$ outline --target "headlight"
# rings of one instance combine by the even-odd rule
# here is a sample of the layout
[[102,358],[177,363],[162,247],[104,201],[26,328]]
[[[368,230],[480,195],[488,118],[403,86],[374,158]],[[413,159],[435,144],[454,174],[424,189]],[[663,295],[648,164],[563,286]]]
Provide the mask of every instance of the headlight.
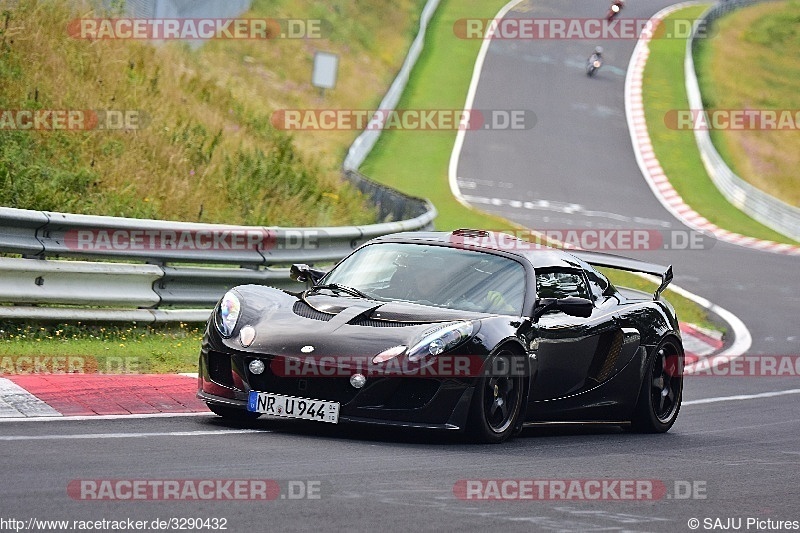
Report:
[[458,322],[424,333],[419,340],[413,343],[407,351],[407,356],[410,361],[418,361],[423,358],[429,356],[436,356],[449,350],[468,338],[473,334],[474,327],[472,322]]
[[241,307],[239,299],[233,291],[228,291],[221,301],[216,314],[216,326],[221,335],[226,338],[230,337],[233,332],[240,315]]

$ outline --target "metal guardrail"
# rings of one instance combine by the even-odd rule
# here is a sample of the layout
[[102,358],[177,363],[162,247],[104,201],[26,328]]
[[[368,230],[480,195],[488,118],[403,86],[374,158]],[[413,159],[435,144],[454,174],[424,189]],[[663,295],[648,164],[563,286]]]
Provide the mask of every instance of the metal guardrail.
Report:
[[[418,212],[413,218],[364,226],[316,228],[286,228],[235,226],[123,218],[23,210],[0,206],[0,254],[19,254],[23,257],[0,257],[0,305],[0,318],[30,318],[72,320],[136,320],[146,322],[173,320],[204,320],[213,305],[227,289],[238,284],[255,283],[290,289],[300,288],[289,277],[288,264],[296,263],[334,263],[371,238],[395,232],[430,229],[437,212],[429,202],[409,197],[393,192],[396,212]],[[162,309],[166,307],[201,306],[207,310]],[[60,258],[80,259],[68,261]]]
[[[708,131],[700,128],[694,128],[695,137],[705,168],[713,182],[726,199],[739,209],[766,226],[795,240],[800,240],[800,208],[788,204],[755,187],[738,176],[730,169],[714,146]],[[696,24],[691,36],[687,42],[684,69],[690,110],[704,110],[703,104],[694,64],[694,55],[697,45],[697,33],[702,27],[706,32],[719,17],[736,9],[756,3],[760,0],[726,0],[716,4],[702,14],[699,20],[703,24]]]

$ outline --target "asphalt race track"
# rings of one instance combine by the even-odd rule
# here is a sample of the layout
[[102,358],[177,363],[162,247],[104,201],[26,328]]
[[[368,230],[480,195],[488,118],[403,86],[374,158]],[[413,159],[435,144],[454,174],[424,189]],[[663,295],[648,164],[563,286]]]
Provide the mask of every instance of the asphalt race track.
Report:
[[[684,404],[676,425],[666,435],[636,435],[614,428],[532,428],[504,445],[468,445],[449,435],[261,420],[245,425],[228,424],[211,415],[42,421],[5,421],[0,423],[3,467],[0,495],[0,530],[41,530],[31,520],[70,520],[67,530],[79,530],[71,521],[130,520],[154,521],[186,518],[215,519],[229,531],[600,531],[690,531],[689,519],[699,519],[700,530],[726,523],[748,531],[748,518],[760,520],[761,531],[778,520],[800,521],[800,399],[797,378],[689,376],[686,380]],[[635,41],[494,41],[487,56],[474,107],[480,109],[531,109],[537,114],[537,126],[527,131],[469,132],[461,154],[459,176],[463,194],[476,198],[551,202],[547,208],[532,209],[486,204],[480,206],[531,228],[621,228],[686,229],[654,199],[635,162],[625,119],[623,95],[624,75]],[[752,354],[781,355],[800,354],[797,295],[798,258],[718,242],[706,250],[640,252],[639,257],[675,265],[675,283],[735,313],[752,333]],[[231,482],[220,498],[142,499],[117,491],[119,499],[96,501],[103,480],[177,481],[185,489],[187,481]],[[596,17],[605,13],[607,1],[547,0],[509,16]],[[494,496],[489,480],[540,480],[550,498],[513,501],[475,499],[472,495]],[[596,43],[605,46],[607,63],[593,80],[586,77],[582,65]],[[645,18],[669,4],[665,2],[630,0],[622,16]],[[602,497],[562,498],[556,489],[577,483],[581,489],[606,483]],[[230,488],[236,480],[266,480],[253,491],[238,494]],[[645,488],[630,499],[621,487],[632,485]],[[496,485],[512,495],[515,484]]]
[[[473,108],[482,109],[531,109],[538,115],[535,127],[529,130],[479,131],[467,133],[457,172],[462,194],[478,200],[474,204],[535,230],[564,230],[594,228],[645,229],[668,232],[691,231],[672,216],[654,196],[640,172],[633,154],[624,109],[624,74],[636,41],[630,40],[587,41],[567,40],[494,40],[486,57]],[[676,284],[731,311],[745,323],[754,339],[749,354],[782,355],[800,354],[800,338],[795,273],[800,265],[797,258],[714,241],[704,249],[678,250],[626,251],[618,253],[674,266]],[[720,381],[696,391],[689,387],[686,399],[791,388],[795,381],[752,380],[748,383]],[[536,2],[532,12],[512,13],[508,16],[580,18],[590,9],[600,13],[606,7],[603,1],[580,2],[552,1]],[[670,2],[638,2],[625,6],[622,17],[646,19]],[[584,62],[596,44],[603,45],[606,63],[592,80],[585,75]],[[528,202],[548,201],[549,206],[530,209],[491,205],[492,199]]]

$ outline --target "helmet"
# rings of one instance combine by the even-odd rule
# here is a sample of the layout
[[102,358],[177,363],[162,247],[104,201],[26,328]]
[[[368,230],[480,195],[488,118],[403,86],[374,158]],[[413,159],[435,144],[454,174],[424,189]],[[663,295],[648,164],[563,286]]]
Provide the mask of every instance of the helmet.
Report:
[[598,46],[594,49],[594,53],[600,55],[603,53],[603,49],[602,46]]

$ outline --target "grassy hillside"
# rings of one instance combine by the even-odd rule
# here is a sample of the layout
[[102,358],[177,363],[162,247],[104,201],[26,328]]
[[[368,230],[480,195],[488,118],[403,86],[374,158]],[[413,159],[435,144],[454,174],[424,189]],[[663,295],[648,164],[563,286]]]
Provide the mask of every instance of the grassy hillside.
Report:
[[[338,170],[346,148],[358,132],[303,132],[295,138],[269,124],[272,111],[284,108],[374,108],[396,72],[416,31],[421,0],[403,0],[386,4],[377,0],[354,3],[344,0],[321,3],[310,0],[256,0],[248,17],[322,19],[329,30],[323,39],[213,40],[196,49],[179,40],[157,45],[145,41],[76,39],[67,36],[67,26],[74,18],[95,16],[89,9],[69,8],[78,3],[47,0],[0,1],[0,110],[134,110],[145,118],[142,128],[128,131],[37,131],[0,128],[0,205],[29,209],[194,221],[276,225],[331,225],[374,222],[375,214],[357,191],[341,183]],[[323,97],[309,84],[314,50],[328,51],[340,54],[339,83]]]
[[[719,20],[713,39],[702,41],[697,63],[700,85],[706,107],[720,109],[789,110],[794,122],[799,121],[798,88],[800,81],[800,2],[796,0],[777,2],[769,2],[738,10]],[[794,128],[780,131],[736,130],[712,131],[712,138],[716,147],[737,174],[757,187],[795,206],[800,206],[800,177],[796,171],[800,166],[800,124],[794,123]]]

